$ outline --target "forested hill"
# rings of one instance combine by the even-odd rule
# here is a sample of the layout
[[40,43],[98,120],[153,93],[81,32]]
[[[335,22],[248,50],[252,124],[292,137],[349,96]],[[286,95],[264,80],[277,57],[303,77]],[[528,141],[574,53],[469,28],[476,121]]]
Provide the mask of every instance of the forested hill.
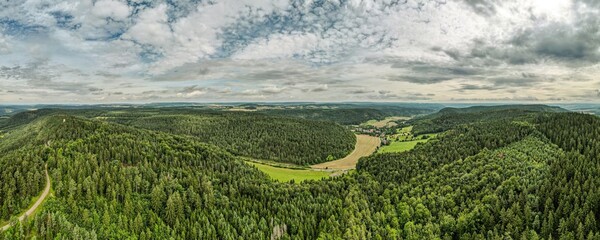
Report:
[[336,123],[278,116],[273,116],[251,112],[235,112],[173,108],[162,109],[82,109],[76,110],[44,109],[19,113],[0,123],[0,130],[7,130],[25,125],[41,117],[60,114],[64,114],[117,123],[135,127],[194,137],[198,140],[218,146],[236,155],[245,156],[260,159],[306,165],[319,163],[345,157],[354,149],[356,138],[353,133]]
[[599,239],[600,224],[596,220],[600,214],[600,193],[596,190],[600,185],[600,168],[597,163],[600,152],[600,119],[595,116],[571,113],[538,113],[517,121],[508,118],[457,125],[433,141],[419,145],[413,151],[397,154],[379,154],[360,161],[357,167],[359,173],[369,173],[383,186],[378,193],[388,197],[396,204],[399,216],[400,224],[405,232],[419,239],[430,239],[438,237],[453,239]]
[[528,121],[528,119],[541,113],[551,113],[568,112],[568,110],[558,107],[543,105],[500,105],[498,106],[476,106],[464,108],[445,108],[436,113],[411,119],[408,124],[414,125],[413,130],[415,134],[433,133],[442,132],[462,124],[467,124],[477,122],[484,122],[504,119],[507,120],[517,120]]
[[[131,126],[177,134],[187,135],[195,137],[201,141],[210,143],[221,147],[236,155],[247,156],[255,158],[305,165],[320,163],[346,157],[354,148],[356,138],[354,134],[340,125],[328,122],[288,118],[253,113],[235,112],[216,112],[208,114],[160,114],[155,116],[139,117],[125,123]],[[120,121],[117,119],[108,119],[112,121]]]
[[427,105],[423,106],[417,105],[400,106],[392,105],[373,105],[363,104],[361,105],[332,105],[331,108],[311,108],[287,109],[270,109],[260,110],[257,112],[273,115],[286,116],[306,119],[330,121],[345,125],[357,125],[374,119],[379,120],[385,119],[386,117],[399,116],[409,117],[433,113],[440,108],[436,105]]
[[[276,103],[226,103],[204,104],[182,103],[155,103],[153,104],[131,105],[124,104],[120,105],[41,105],[19,106],[0,106],[0,126],[5,118],[25,112],[14,120],[25,120],[32,117],[58,111],[85,117],[100,116],[121,111],[129,114],[140,113],[159,112],[163,113],[184,112],[188,113],[201,112],[240,111],[260,113],[268,115],[272,115],[323,121],[329,121],[344,125],[355,125],[372,120],[381,120],[387,117],[398,116],[409,117],[433,113],[444,106],[437,104],[399,103]],[[18,122],[14,122],[10,125],[20,124]],[[29,109],[40,109],[38,110],[27,110]]]
[[463,108],[455,108],[451,107],[440,109],[439,114],[464,113],[480,113],[489,112],[510,110],[515,111],[540,112],[568,112],[568,110],[562,108],[557,106],[551,106],[539,104],[532,104],[528,105],[506,105],[484,106],[474,106]]
[[502,110],[502,114],[515,114],[498,119],[481,118],[477,121],[451,125],[434,139],[419,144],[409,152],[377,154],[360,160],[355,172],[319,181],[307,181],[300,184],[272,182],[267,176],[221,149],[184,134],[173,134],[108,122],[104,119],[95,120],[62,114],[40,117],[27,124],[10,129],[0,137],[0,196],[14,196],[9,198],[0,198],[1,222],[25,208],[43,187],[43,165],[47,162],[53,186],[53,195],[46,200],[42,209],[24,223],[0,234],[0,239],[23,239],[33,237],[42,239],[600,239],[600,162],[600,117],[574,113],[531,112],[526,115]]

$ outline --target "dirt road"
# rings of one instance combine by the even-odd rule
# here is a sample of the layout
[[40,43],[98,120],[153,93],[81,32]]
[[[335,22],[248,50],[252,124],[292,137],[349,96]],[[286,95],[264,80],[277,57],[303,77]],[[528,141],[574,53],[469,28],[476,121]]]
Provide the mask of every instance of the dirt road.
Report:
[[[23,221],[26,216],[31,216],[43,202],[45,200],[49,193],[51,188],[51,183],[50,178],[48,174],[47,165],[46,166],[45,172],[46,178],[46,186],[43,192],[36,202],[28,209],[25,213],[18,217],[19,221]],[[0,228],[0,231],[5,231],[11,227],[10,223]]]

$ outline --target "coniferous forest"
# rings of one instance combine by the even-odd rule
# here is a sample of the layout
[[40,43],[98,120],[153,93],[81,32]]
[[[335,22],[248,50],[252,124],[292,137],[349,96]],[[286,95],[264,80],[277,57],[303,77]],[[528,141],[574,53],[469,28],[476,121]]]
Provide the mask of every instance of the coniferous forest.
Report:
[[[439,113],[410,120],[415,132],[439,134],[433,139],[403,153],[377,153],[359,160],[355,171],[329,178],[298,182],[277,182],[239,157],[249,157],[305,165],[341,158],[353,150],[356,139],[348,126],[329,121],[309,120],[292,116],[244,112],[196,111],[180,109],[130,109],[42,110],[17,114],[0,121],[0,225],[15,223],[6,231],[0,232],[0,239],[600,239],[600,117],[545,108],[512,106],[505,108],[479,108],[466,111],[446,109]],[[51,194],[37,212],[21,222],[14,218],[28,207],[44,188],[46,164],[52,184]]]

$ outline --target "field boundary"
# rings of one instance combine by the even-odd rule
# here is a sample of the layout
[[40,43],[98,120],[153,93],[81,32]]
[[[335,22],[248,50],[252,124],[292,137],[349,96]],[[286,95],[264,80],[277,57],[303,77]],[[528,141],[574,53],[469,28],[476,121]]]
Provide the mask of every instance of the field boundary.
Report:
[[366,135],[357,135],[357,139],[356,143],[355,148],[350,154],[345,157],[341,159],[336,160],[318,164],[312,165],[311,168],[316,170],[335,171],[344,171],[348,170],[355,169],[358,161],[361,157],[369,156],[375,152],[381,143],[380,138]]

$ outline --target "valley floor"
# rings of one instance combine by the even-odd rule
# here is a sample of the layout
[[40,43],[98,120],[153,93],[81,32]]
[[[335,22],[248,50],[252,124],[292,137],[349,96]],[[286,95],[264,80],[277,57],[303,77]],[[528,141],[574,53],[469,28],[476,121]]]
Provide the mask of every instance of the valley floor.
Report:
[[310,166],[314,169],[323,170],[329,170],[334,171],[355,169],[358,160],[362,157],[368,156],[375,152],[380,145],[380,140],[378,137],[374,137],[366,135],[357,135],[357,140],[355,148],[352,153],[345,157],[341,159],[337,160],[314,165]]

